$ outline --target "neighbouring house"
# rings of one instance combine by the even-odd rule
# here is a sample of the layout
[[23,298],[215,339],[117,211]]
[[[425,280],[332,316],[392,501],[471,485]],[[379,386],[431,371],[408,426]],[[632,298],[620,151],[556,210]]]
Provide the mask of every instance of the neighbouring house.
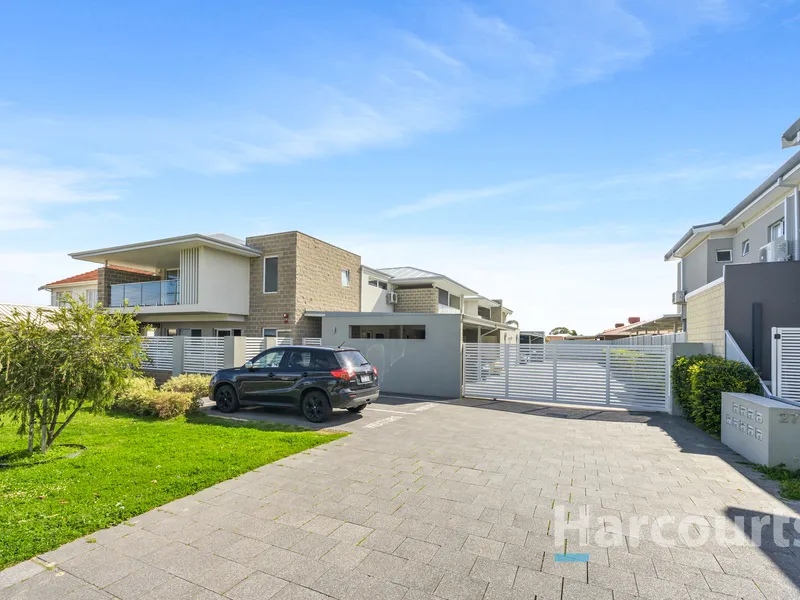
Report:
[[[800,327],[800,235],[798,216],[800,209],[800,152],[797,152],[718,221],[692,226],[665,255],[665,260],[677,262],[677,281],[672,303],[679,306],[688,341],[709,343],[716,354],[724,355],[733,341],[765,380],[770,378],[771,362],[769,354],[772,327]],[[784,134],[784,141],[796,141],[798,122]]]
[[459,323],[458,341],[515,343],[518,339],[518,325],[507,320],[512,311],[499,300],[489,299],[443,275],[411,267],[373,269],[363,265],[358,255],[302,233],[293,231],[238,239],[224,234],[192,234],[73,253],[72,258],[104,265],[97,269],[44,285],[40,288],[51,292],[52,305],[60,305],[67,294],[123,311],[135,311],[142,324],[154,327],[157,335],[197,337],[273,337],[298,343],[306,339],[322,339],[323,317],[328,313],[367,315],[372,319],[355,337],[381,339],[424,339],[424,332],[397,321],[394,314],[457,315]]
[[39,290],[45,290],[51,293],[51,306],[64,306],[66,297],[80,298],[90,304],[96,304],[104,295],[106,287],[111,285],[120,279],[126,281],[130,280],[149,281],[154,281],[157,277],[154,271],[149,271],[119,266],[107,266],[40,286]]
[[643,320],[639,317],[629,317],[626,323],[619,322],[612,328],[603,331],[596,335],[596,339],[603,340],[612,340],[625,339],[639,336],[660,335],[676,333],[682,331],[682,314],[667,314],[653,319]]

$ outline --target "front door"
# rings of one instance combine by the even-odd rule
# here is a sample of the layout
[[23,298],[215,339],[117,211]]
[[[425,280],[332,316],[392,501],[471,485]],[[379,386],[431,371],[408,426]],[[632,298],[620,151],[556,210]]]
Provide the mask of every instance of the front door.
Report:
[[240,395],[243,400],[263,402],[269,401],[274,395],[277,389],[285,387],[285,383],[280,377],[280,367],[287,351],[280,348],[272,348],[262,353],[253,359],[253,368],[240,376]]

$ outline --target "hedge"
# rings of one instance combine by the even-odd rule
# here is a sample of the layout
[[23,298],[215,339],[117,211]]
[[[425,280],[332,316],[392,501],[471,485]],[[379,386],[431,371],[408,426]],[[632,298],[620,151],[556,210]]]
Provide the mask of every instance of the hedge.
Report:
[[688,420],[707,432],[716,434],[720,433],[721,419],[721,392],[751,393],[761,395],[762,389],[760,379],[752,368],[743,363],[711,355],[697,355],[689,357],[679,357],[675,362],[672,369],[672,384],[673,398],[683,410]]
[[155,382],[152,378],[130,377],[117,395],[114,402],[114,408],[134,414],[156,416],[160,418],[169,419],[188,414],[199,409],[200,405],[198,394],[184,389],[189,386],[174,385],[170,386],[164,385],[160,390],[156,389]]

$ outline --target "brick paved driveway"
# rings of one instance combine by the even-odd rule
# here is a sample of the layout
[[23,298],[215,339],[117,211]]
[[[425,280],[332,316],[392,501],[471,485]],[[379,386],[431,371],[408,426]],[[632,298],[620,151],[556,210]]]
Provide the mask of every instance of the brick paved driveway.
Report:
[[[677,420],[506,403],[457,402],[446,404],[402,399],[382,402],[368,420],[347,422],[352,436],[261,468],[94,535],[94,544],[82,539],[0,573],[0,598],[139,599],[350,599],[543,600],[651,598],[655,599],[800,598],[800,549],[765,540],[768,550],[714,537],[734,516],[797,515],[740,473],[736,455]],[[667,544],[659,544],[651,528],[635,529],[629,517],[672,518],[687,524],[680,536],[664,526]],[[591,511],[590,545],[580,546],[577,530],[558,531],[559,507],[564,507],[574,525],[583,506]],[[568,554],[588,554],[588,562],[558,562],[566,546]],[[709,538],[696,548],[695,538]]]

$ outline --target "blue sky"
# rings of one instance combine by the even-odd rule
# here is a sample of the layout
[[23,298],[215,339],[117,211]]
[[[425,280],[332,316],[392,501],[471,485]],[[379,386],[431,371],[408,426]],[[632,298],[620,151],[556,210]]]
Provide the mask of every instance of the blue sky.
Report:
[[524,328],[547,328],[563,324],[590,334],[628,316],[651,317],[669,311],[675,267],[663,264],[662,256],[691,224],[717,219],[791,155],[780,149],[779,136],[800,113],[796,58],[800,52],[800,2],[720,0],[580,0],[568,4],[528,0],[366,2],[242,1],[225,3],[165,2],[0,3],[0,302],[47,302],[37,286],[92,267],[69,260],[67,252],[194,232],[223,232],[241,237],[296,228],[359,253],[371,267],[411,265],[445,273],[489,296],[505,298]]

